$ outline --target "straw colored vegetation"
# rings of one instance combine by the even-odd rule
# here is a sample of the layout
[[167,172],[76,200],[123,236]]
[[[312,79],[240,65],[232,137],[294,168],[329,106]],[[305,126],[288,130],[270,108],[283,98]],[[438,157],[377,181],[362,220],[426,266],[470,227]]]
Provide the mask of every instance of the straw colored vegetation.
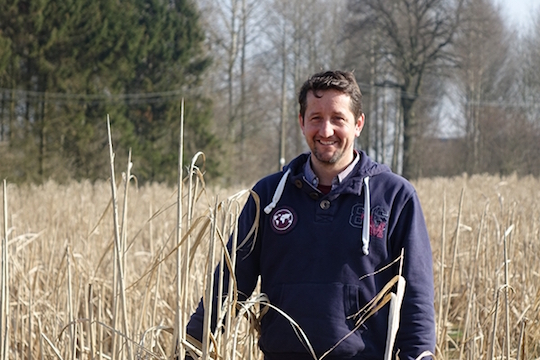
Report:
[[[80,358],[99,359],[170,358],[175,351],[185,351],[187,342],[180,341],[181,346],[173,347],[176,338],[184,339],[181,329],[211,280],[211,270],[222,258],[222,245],[234,231],[234,221],[247,195],[231,198],[237,189],[207,189],[198,176],[186,181],[182,190],[182,207],[178,206],[176,189],[156,184],[138,186],[134,179],[125,187],[127,174],[116,180],[118,193],[113,196],[110,183],[81,183],[14,186],[7,183],[2,192],[2,305],[0,359]],[[532,178],[477,176],[464,178],[422,180],[415,183],[422,202],[432,241],[434,261],[438,339],[436,359],[540,359],[540,208],[540,180]],[[240,308],[238,318],[222,317],[222,331],[214,335],[207,333],[204,345],[215,347],[210,353],[200,352],[205,357],[217,354],[226,359],[257,357],[256,334],[248,329],[265,310],[264,297],[253,298],[251,303],[238,304],[233,297],[224,302],[223,308]],[[234,265],[235,257],[226,257],[224,261]]]

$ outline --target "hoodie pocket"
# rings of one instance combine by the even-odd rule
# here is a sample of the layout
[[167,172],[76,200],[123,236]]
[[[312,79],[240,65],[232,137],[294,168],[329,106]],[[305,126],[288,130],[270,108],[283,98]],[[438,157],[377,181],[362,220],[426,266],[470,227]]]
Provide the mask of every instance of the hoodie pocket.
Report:
[[[353,332],[355,320],[350,317],[358,310],[358,287],[337,283],[329,284],[285,284],[276,288],[269,295],[271,303],[294,320],[308,339],[307,340],[318,356],[337,345],[330,355],[348,357],[356,354],[364,349],[364,343],[361,337],[362,328]],[[260,341],[260,346],[263,351],[271,353],[306,353],[307,346],[298,329],[293,325],[279,311],[271,310],[262,320],[262,333]]]

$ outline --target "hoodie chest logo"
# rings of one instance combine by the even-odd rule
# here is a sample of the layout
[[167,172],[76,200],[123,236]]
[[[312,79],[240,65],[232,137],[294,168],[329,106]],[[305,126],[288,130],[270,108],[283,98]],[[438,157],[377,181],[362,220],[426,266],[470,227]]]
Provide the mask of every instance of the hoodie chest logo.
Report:
[[[384,237],[384,232],[385,232],[389,217],[389,212],[379,205],[370,210],[370,230],[369,232],[371,236],[381,239]],[[363,228],[364,208],[363,204],[357,204],[352,207],[349,222],[351,226],[358,228]]]
[[296,223],[297,219],[296,215],[293,210],[287,207],[283,207],[275,210],[272,214],[270,219],[272,228],[276,233],[280,234],[284,234],[288,232],[293,229]]

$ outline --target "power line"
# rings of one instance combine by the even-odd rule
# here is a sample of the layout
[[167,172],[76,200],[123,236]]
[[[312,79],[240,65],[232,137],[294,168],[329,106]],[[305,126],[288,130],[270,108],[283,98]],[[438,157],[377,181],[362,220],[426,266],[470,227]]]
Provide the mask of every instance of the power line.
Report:
[[152,103],[161,102],[188,95],[193,92],[185,89],[159,92],[143,93],[132,93],[110,94],[105,93],[99,94],[86,94],[64,93],[55,93],[14,89],[0,88],[0,94],[4,100],[21,100],[61,103],[71,103],[75,102],[84,103],[126,102],[131,104],[138,103]]
[[[129,104],[140,104],[165,102],[172,99],[176,99],[182,96],[186,96],[193,93],[193,91],[184,89],[156,92],[143,93],[97,94],[55,93],[16,89],[0,88],[0,93],[3,100],[28,100],[32,102],[37,101],[47,103],[53,102],[58,104],[75,103],[97,104],[102,103],[116,103],[123,102]],[[538,103],[534,101],[508,101],[477,100],[473,101],[469,101],[469,105],[490,107],[509,108],[525,108],[538,107]],[[396,86],[375,85],[359,82],[358,84],[364,94],[368,94],[373,93],[373,88],[383,88],[396,89]],[[408,96],[412,97],[416,96],[420,99],[435,100],[440,98],[424,94],[416,94],[398,91],[400,96]]]

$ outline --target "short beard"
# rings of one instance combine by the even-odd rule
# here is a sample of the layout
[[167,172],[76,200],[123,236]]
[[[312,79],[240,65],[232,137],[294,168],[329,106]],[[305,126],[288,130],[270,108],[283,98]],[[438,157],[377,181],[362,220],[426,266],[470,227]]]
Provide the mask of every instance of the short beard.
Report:
[[343,152],[339,151],[338,151],[335,153],[333,155],[330,159],[323,159],[315,147],[312,152],[315,157],[318,161],[322,163],[333,164],[337,163],[343,156]]

